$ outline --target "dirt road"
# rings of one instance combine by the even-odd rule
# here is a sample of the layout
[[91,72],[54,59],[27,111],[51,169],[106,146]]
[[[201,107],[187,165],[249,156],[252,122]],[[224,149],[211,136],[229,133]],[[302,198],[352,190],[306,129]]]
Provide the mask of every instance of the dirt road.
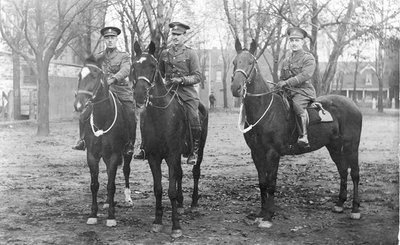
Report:
[[[153,219],[155,199],[153,195],[151,173],[146,161],[132,160],[131,186],[135,207],[130,207],[123,202],[123,180],[122,169],[118,170],[116,199],[118,203],[116,211],[118,225],[114,228],[105,227],[106,210],[100,210],[99,224],[91,226],[86,225],[91,200],[89,171],[85,161],[85,153],[71,150],[71,146],[77,140],[78,125],[76,121],[51,123],[51,135],[47,137],[35,137],[36,126],[32,124],[1,125],[0,130],[0,196],[2,203],[0,210],[0,244],[213,244],[396,244],[399,228],[399,198],[398,151],[399,123],[398,114],[388,113],[379,116],[375,113],[365,113],[360,150],[361,183],[360,188],[362,218],[358,220],[349,220],[351,202],[352,183],[349,177],[349,201],[345,205],[345,212],[341,214],[332,213],[331,209],[338,196],[339,182],[337,170],[326,149],[300,156],[285,156],[281,161],[278,177],[276,198],[277,212],[271,229],[261,229],[247,220],[246,215],[257,212],[260,205],[257,174],[241,133],[236,128],[238,112],[214,112],[210,114],[209,136],[205,151],[200,182],[200,209],[194,213],[187,209],[181,220],[184,236],[175,241],[171,240],[170,205],[167,195],[167,175],[165,163],[163,176],[164,190],[163,204],[164,210],[164,231],[156,234],[150,232]],[[184,165],[184,183],[185,207],[189,208],[192,185],[191,167]],[[106,192],[106,180],[105,165],[101,164],[99,200],[104,201]]]

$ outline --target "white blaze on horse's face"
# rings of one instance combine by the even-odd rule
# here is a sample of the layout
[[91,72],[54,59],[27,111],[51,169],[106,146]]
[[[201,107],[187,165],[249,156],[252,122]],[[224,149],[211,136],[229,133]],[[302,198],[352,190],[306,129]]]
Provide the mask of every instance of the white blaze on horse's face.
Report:
[[90,69],[87,67],[83,67],[80,74],[81,75],[81,79],[83,79],[88,75],[90,74]]
[[146,57],[141,57],[140,59],[135,62],[140,63],[141,63],[145,61],[146,61]]

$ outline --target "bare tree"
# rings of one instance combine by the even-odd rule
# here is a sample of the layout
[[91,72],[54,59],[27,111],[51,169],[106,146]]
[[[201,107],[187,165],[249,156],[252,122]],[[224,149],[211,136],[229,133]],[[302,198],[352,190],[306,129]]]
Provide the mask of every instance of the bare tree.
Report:
[[23,20],[23,37],[34,56],[33,58],[29,52],[25,52],[16,46],[5,32],[4,21],[5,16],[1,16],[0,27],[0,31],[3,38],[12,49],[21,56],[32,67],[38,82],[38,122],[37,135],[46,136],[50,133],[49,124],[49,81],[48,77],[49,65],[52,58],[60,55],[72,39],[76,37],[82,14],[92,4],[94,4],[94,0],[76,0],[72,1],[52,0],[37,0],[33,1],[25,0],[17,4],[10,4],[13,8],[13,13],[20,13]]

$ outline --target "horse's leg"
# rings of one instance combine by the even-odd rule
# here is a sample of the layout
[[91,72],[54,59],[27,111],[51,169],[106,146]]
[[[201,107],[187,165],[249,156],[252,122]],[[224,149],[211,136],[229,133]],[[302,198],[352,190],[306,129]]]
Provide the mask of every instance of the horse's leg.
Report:
[[201,172],[201,168],[200,168],[202,161],[204,152],[204,148],[207,134],[206,127],[203,127],[202,132],[202,136],[199,148],[198,155],[198,159],[197,164],[193,166],[192,171],[194,183],[192,197],[192,201],[191,205],[192,209],[198,206],[198,200],[199,198],[198,191],[199,180]]
[[350,216],[351,219],[360,219],[361,215],[359,210],[360,204],[360,200],[358,192],[359,178],[359,172],[358,151],[358,145],[356,146],[350,142],[349,143],[345,143],[343,148],[345,161],[347,162],[347,165],[349,165],[351,169],[350,175],[352,179],[353,185],[353,195],[352,210]]
[[346,161],[344,159],[343,148],[342,150],[343,143],[341,142],[332,142],[331,144],[327,145],[327,148],[333,161],[334,161],[337,167],[340,177],[340,187],[339,198],[335,205],[333,209],[334,212],[339,213],[343,212],[343,205],[347,198],[347,183],[348,169],[348,165]]
[[176,197],[177,203],[177,210],[178,214],[183,214],[184,212],[183,203],[184,197],[183,199],[182,182],[183,175],[182,170],[182,168],[178,168],[176,173],[177,189],[177,199]]
[[91,213],[87,221],[87,224],[91,225],[93,224],[97,224],[97,215],[98,211],[97,196],[99,188],[98,175],[99,177],[99,164],[100,158],[97,158],[92,155],[88,149],[87,157],[87,161],[90,171],[91,179],[90,190],[91,188],[92,198]]
[[163,211],[162,202],[162,190],[163,192],[161,180],[162,176],[161,167],[161,159],[159,158],[156,159],[154,156],[150,155],[148,157],[148,161],[152,172],[153,180],[153,185],[154,195],[156,199],[155,215],[155,219],[153,222],[152,231],[155,232],[161,232],[163,227],[162,222]]
[[168,157],[167,161],[169,173],[169,182],[168,195],[171,203],[172,211],[172,230],[171,237],[176,238],[182,236],[182,232],[179,220],[177,209],[177,202],[178,196],[177,185],[178,181],[177,181],[179,173],[182,173],[180,154],[175,154],[174,156],[170,157]]
[[125,191],[124,189],[125,200],[129,205],[133,206],[133,201],[131,197],[131,193],[129,180],[131,168],[130,165],[130,163],[132,159],[132,155],[128,154],[124,154],[124,160],[123,171],[125,183]]
[[112,227],[117,225],[115,217],[115,206],[114,197],[116,188],[115,184],[115,180],[118,166],[120,165],[122,161],[122,157],[120,153],[113,153],[109,159],[105,159],[103,158],[106,164],[107,168],[108,183],[107,184],[107,199],[109,204],[107,221],[106,224],[107,226]]
[[274,200],[274,195],[276,188],[276,180],[277,176],[280,157],[279,153],[272,148],[271,148],[265,153],[253,153],[252,151],[253,160],[256,166],[258,173],[260,193],[261,195],[261,210],[256,221],[260,228],[270,228],[272,225],[272,218],[274,214],[275,209]]

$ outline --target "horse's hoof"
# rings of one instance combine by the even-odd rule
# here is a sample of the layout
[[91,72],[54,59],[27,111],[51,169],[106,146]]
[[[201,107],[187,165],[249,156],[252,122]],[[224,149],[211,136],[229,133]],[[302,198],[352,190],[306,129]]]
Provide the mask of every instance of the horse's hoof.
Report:
[[153,224],[152,227],[152,232],[158,233],[162,231],[163,227],[163,225],[161,224]]
[[177,213],[180,215],[184,214],[185,211],[184,208],[177,208]]
[[94,225],[97,224],[98,221],[97,218],[88,218],[87,222],[86,223],[86,224],[90,225]]
[[181,229],[176,229],[178,230],[172,230],[171,237],[175,239],[181,237],[183,234]]
[[344,207],[334,206],[333,208],[333,212],[338,213],[342,213],[344,209],[342,208]]
[[109,204],[107,203],[106,202],[103,206],[103,209],[108,209],[109,208]]
[[359,213],[350,213],[350,218],[355,220],[359,220],[361,218],[361,214]]
[[116,220],[114,219],[107,219],[106,224],[107,227],[115,227],[117,224]]
[[263,221],[262,218],[259,222],[258,220],[258,227],[261,228],[271,228],[272,226],[272,222],[268,221]]

